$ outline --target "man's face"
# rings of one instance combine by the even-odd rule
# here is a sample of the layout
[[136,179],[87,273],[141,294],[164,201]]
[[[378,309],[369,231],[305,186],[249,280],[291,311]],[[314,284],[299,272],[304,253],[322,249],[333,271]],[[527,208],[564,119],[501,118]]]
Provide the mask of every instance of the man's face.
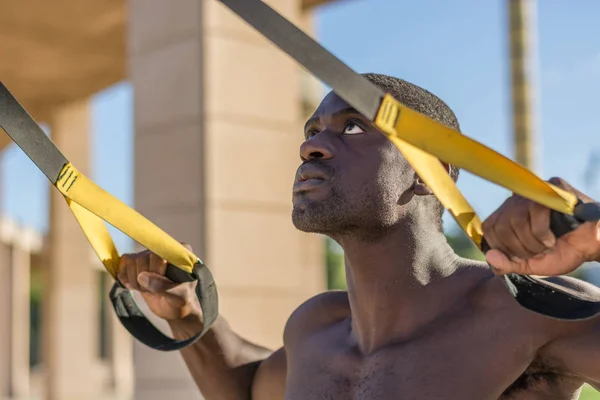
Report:
[[410,190],[414,180],[414,171],[391,142],[386,138],[366,119],[335,94],[329,93],[305,125],[305,142],[299,147],[302,163],[297,171],[293,189],[293,223],[299,230],[327,234],[334,236],[357,233],[363,235],[377,234],[396,223],[401,217],[401,199],[403,194]]

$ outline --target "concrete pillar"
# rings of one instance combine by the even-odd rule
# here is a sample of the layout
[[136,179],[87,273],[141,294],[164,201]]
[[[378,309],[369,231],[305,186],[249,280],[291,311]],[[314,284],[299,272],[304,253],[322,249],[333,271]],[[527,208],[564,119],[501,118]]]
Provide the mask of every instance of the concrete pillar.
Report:
[[29,346],[30,316],[29,296],[30,292],[30,266],[32,253],[39,251],[41,247],[41,236],[34,231],[17,226],[12,220],[2,218],[0,222],[0,251],[2,275],[2,280],[4,287],[0,288],[0,345],[2,349],[0,353],[0,398],[25,398],[30,395]]
[[12,275],[11,279],[13,295],[13,300],[11,324],[12,336],[11,358],[12,364],[11,384],[14,398],[25,398],[29,395],[30,385],[29,358],[30,334],[29,336],[30,312],[29,298],[30,282],[30,259],[31,255],[29,249],[22,247],[17,243],[13,248]]
[[[77,222],[60,193],[56,190],[50,190],[50,208],[49,253],[44,284],[44,321],[43,330],[44,364],[46,375],[46,400],[73,400],[98,398],[101,391],[98,373],[98,300],[96,272],[91,266],[90,255],[90,246]],[[51,138],[71,162],[83,173],[89,176],[90,152],[89,146],[90,114],[87,100],[62,106],[54,114],[51,123]]]
[[[2,240],[0,243],[0,276],[4,277],[0,281],[0,399],[7,397],[12,396],[12,359],[11,355],[12,335],[11,329],[12,309],[12,296],[11,281],[12,279],[11,244],[9,240]],[[2,236],[6,236],[6,226],[3,226]]]
[[[235,329],[248,339],[273,348],[280,346],[284,324],[290,313],[304,300],[325,288],[321,238],[298,233],[291,223],[291,188],[295,170],[299,163],[298,150],[302,137],[301,74],[296,64],[216,1],[185,0],[168,3],[156,0],[129,0],[129,30],[130,70],[135,96],[135,204],[137,209],[179,240],[190,243],[213,270],[220,293],[221,311]],[[147,400],[166,398],[195,399],[201,398],[178,354],[154,352],[136,342],[134,349],[136,381],[136,398]],[[275,0],[269,2],[293,21],[300,17],[299,0]]]
[[[110,385],[116,399],[131,399],[133,394],[133,385],[134,381],[133,372],[133,338],[122,326],[116,315],[109,299],[108,294],[114,282],[111,276],[107,273],[102,273],[106,283],[106,291],[103,298],[105,302],[105,317],[108,323],[108,342],[110,378]],[[100,264],[99,267],[104,269],[104,266]]]
[[32,254],[40,252],[42,245],[42,238],[40,234],[32,229],[22,228],[15,237],[12,254],[12,295],[13,299],[12,328],[12,346],[11,350],[12,362],[12,377],[13,397],[18,398],[27,398],[30,394],[30,307],[30,279]]

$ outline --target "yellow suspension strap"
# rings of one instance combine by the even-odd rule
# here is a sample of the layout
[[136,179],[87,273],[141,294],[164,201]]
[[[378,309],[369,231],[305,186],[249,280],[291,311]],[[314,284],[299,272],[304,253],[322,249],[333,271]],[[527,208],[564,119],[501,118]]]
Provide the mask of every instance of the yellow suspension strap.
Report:
[[[116,281],[110,293],[110,298],[118,318],[127,330],[141,342],[154,349],[165,351],[178,350],[191,344],[203,336],[218,316],[218,299],[217,292],[211,272],[197,256],[140,214],[95,184],[74,167],[65,157],[4,85],[0,82],[0,126],[27,155],[62,194],[91,245],[108,272]],[[197,281],[196,292],[203,314],[203,330],[187,340],[175,340],[164,335],[146,319],[135,303],[129,290],[125,289],[118,279],[120,256],[104,222],[109,223],[149,250],[167,260],[166,277],[177,283]]]
[[[226,6],[323,82],[332,88],[334,92],[368,119],[393,142],[440,201],[451,213],[459,225],[480,249],[485,252],[489,249],[482,235],[481,222],[478,217],[441,164],[440,160],[484,178],[551,209],[551,229],[557,237],[572,231],[582,222],[600,220],[600,203],[584,204],[572,194],[542,180],[526,169],[479,143],[405,106],[347,66],[261,0],[219,0]],[[523,307],[548,316],[563,319],[579,319],[588,318],[600,312],[600,302],[592,301],[568,290],[537,277],[509,274],[503,277],[510,292]]]
[[[387,94],[374,124],[391,140],[456,221],[461,228],[479,249],[485,253],[490,249],[483,236],[480,219],[459,190],[456,185],[439,160],[428,153],[402,139],[408,137],[414,139],[408,132],[415,132],[413,128],[430,129],[437,134],[440,142],[427,147],[435,154],[445,154],[455,162],[443,161],[470,171],[479,165],[478,175],[496,183],[551,209],[550,227],[554,234],[559,237],[577,228],[581,222],[600,219],[600,208],[597,203],[584,204],[570,193],[543,181],[529,171],[478,143],[461,135],[461,140],[454,142],[456,132],[436,122],[435,127],[430,125],[433,121],[425,116],[407,108]],[[569,289],[535,276],[520,275],[512,273],[501,276],[505,284],[515,299],[524,307],[535,312],[558,319],[574,320],[590,318],[600,312],[600,303]],[[452,149],[459,149],[455,153],[448,155],[446,149],[442,149],[444,142]],[[440,127],[450,132],[446,135],[434,129]],[[416,140],[419,144],[432,142]],[[496,173],[504,170],[510,173]]]

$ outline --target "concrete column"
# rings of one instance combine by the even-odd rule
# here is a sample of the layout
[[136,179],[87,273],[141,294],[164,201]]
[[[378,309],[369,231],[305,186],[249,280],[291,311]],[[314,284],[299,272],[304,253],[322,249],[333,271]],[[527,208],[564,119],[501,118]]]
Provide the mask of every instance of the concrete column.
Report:
[[11,280],[13,295],[13,300],[11,324],[12,338],[11,357],[12,365],[11,384],[14,398],[25,398],[29,395],[30,385],[29,356],[30,337],[29,333],[30,315],[29,295],[30,287],[30,259],[31,255],[29,249],[20,246],[17,243],[13,248],[12,275]]
[[30,279],[32,254],[39,252],[42,247],[42,238],[40,234],[30,229],[24,228],[18,230],[18,234],[15,236],[12,255],[12,290],[13,294],[12,333],[12,346],[11,351],[13,372],[12,377],[13,397],[18,398],[27,398],[30,394],[30,318]]
[[[57,190],[51,190],[50,209],[49,254],[44,285],[44,363],[46,375],[46,400],[68,400],[91,399],[99,397],[100,392],[98,372],[98,299],[96,273],[91,265],[90,246],[82,231],[63,198]],[[90,114],[87,100],[63,106],[54,113],[51,125],[52,139],[71,162],[83,173],[89,176],[89,148]]]
[[[12,278],[11,255],[11,244],[9,240],[2,240],[0,243],[0,276],[4,277],[0,281],[0,398],[12,396],[12,362],[11,352],[12,338],[11,334],[12,304],[12,295],[11,282]],[[2,237],[6,235],[6,226],[3,227]]]
[[[203,73],[205,84],[204,118],[205,122],[206,254],[215,271],[221,296],[221,310],[233,327],[250,340],[272,348],[281,347],[283,327],[290,314],[301,302],[324,288],[324,270],[320,238],[297,232],[291,222],[291,189],[296,169],[300,163],[298,152],[303,138],[303,94],[301,69],[287,56],[218,2],[205,2],[204,26],[205,60]],[[268,2],[285,16],[297,24],[308,26],[308,18],[301,13],[299,0],[280,0]]]
[[[204,211],[202,119],[202,86],[200,72],[202,55],[201,30],[201,8],[206,1],[184,0],[169,3],[158,0],[128,0],[130,75],[134,91],[134,125],[135,133],[134,194],[135,208],[178,240],[190,243],[198,254],[203,254]],[[134,375],[135,399],[148,400],[171,398],[182,400],[201,398],[179,354],[153,351],[136,341],[134,345]]]
[[[321,238],[298,233],[291,223],[291,188],[295,170],[299,163],[298,148],[302,139],[301,74],[295,63],[250,28],[218,2],[187,0],[171,3],[155,0],[129,0],[129,26],[130,73],[135,93],[135,201],[137,209],[179,240],[190,243],[213,270],[220,293],[221,311],[235,329],[247,338],[272,348],[280,346],[284,324],[290,313],[304,300],[325,287]],[[166,398],[196,399],[200,396],[179,355],[152,351],[136,342],[134,349],[136,381],[136,398],[147,400]],[[300,17],[299,0],[274,0],[268,2],[294,21]]]
[[[111,303],[108,297],[109,292],[112,287],[114,281],[108,273],[103,273],[106,284],[106,292],[103,299],[106,303],[105,307],[106,317],[108,324],[108,346],[110,354],[110,384],[117,399],[131,399],[133,394],[133,386],[134,382],[133,371],[133,338],[122,326],[115,313]],[[104,269],[103,264],[98,267]]]
[[14,222],[8,219],[0,219],[0,244],[2,260],[1,266],[4,270],[2,274],[5,287],[0,289],[0,305],[2,309],[0,316],[2,326],[0,336],[0,341],[2,348],[0,359],[0,378],[1,385],[0,398],[8,397],[13,398],[25,398],[30,395],[29,347],[30,343],[30,308],[29,304],[30,286],[30,273],[31,255],[41,249],[41,239],[40,235],[29,229],[17,226]]

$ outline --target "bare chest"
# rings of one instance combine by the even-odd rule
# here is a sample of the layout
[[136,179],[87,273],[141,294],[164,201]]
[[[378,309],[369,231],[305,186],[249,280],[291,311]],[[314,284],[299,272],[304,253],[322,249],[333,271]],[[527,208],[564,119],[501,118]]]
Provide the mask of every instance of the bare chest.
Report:
[[313,335],[288,352],[288,374],[286,400],[328,400],[429,399],[494,400],[547,399],[550,390],[554,399],[572,399],[577,385],[560,379],[534,360],[535,345],[528,336],[529,332],[519,330],[513,325],[490,320],[479,320],[477,324],[460,319],[422,333],[417,337],[387,347],[367,357],[361,356],[357,350],[348,344],[347,327],[338,326]]

